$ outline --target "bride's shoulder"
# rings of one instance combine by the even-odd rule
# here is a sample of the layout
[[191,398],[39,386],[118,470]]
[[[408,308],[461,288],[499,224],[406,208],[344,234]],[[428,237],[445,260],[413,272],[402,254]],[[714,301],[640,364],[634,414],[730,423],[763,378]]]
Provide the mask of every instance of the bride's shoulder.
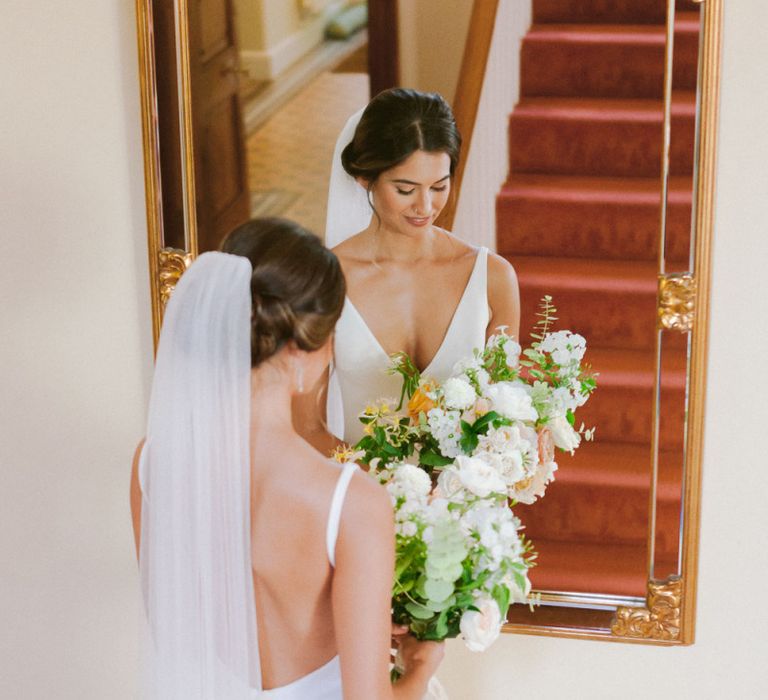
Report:
[[370,252],[369,254],[370,246],[365,243],[365,232],[361,232],[343,241],[339,244],[331,249],[334,254],[338,257],[343,267],[353,266],[359,264],[369,262]]

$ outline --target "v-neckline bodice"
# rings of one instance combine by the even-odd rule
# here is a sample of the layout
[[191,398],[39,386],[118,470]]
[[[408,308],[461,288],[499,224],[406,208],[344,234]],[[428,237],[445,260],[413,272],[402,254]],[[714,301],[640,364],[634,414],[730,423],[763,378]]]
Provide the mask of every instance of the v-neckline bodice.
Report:
[[[418,369],[421,375],[428,376],[431,368],[435,365],[447,343],[461,310],[467,299],[468,293],[477,274],[483,249],[479,248],[476,255],[472,270],[459,300],[449,322],[439,346],[432,358],[424,369]],[[387,361],[395,351],[388,353],[371,329],[363,316],[355,306],[347,294],[346,302],[365,330],[376,349]]]

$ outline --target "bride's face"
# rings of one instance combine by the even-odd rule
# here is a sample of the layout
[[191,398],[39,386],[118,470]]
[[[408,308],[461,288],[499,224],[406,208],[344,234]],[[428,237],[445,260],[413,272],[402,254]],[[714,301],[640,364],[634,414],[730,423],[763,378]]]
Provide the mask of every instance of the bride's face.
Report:
[[410,155],[405,161],[381,174],[372,188],[374,206],[382,221],[382,225],[390,230],[409,235],[417,235],[430,227],[446,204],[451,187],[450,170],[450,159],[447,153],[439,152],[428,152],[419,150]]

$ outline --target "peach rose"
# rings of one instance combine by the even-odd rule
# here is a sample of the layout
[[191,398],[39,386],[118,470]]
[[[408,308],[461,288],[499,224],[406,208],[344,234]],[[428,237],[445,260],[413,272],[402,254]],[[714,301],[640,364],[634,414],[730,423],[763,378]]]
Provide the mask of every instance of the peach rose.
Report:
[[545,426],[538,432],[538,454],[540,463],[545,464],[554,461],[555,446],[551,430]]

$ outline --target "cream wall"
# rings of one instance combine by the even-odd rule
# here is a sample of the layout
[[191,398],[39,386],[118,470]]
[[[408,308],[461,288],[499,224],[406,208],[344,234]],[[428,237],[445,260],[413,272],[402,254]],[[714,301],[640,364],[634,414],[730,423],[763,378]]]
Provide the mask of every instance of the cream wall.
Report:
[[234,0],[237,35],[242,65],[255,80],[273,80],[286,69],[322,42],[328,18],[345,5],[347,0]]
[[[24,700],[128,700],[135,697],[137,595],[127,499],[129,457],[143,424],[151,358],[136,54],[132,3],[113,0],[34,2],[15,0],[4,3],[0,34],[4,108],[0,113],[0,304],[4,332],[0,355],[0,697]],[[698,638],[694,647],[674,649],[505,635],[487,655],[473,655],[452,643],[441,675],[454,700],[485,700],[515,698],[753,698],[765,695],[765,607],[757,603],[768,575],[764,504],[767,487],[765,448],[758,441],[767,419],[768,382],[762,367],[768,338],[764,300],[768,297],[766,221],[768,217],[768,134],[763,127],[768,108],[763,27],[768,25],[768,7],[760,0],[744,0],[727,4],[722,121],[704,487]]]
[[466,0],[398,0],[398,14],[400,81],[402,86],[441,93],[448,102],[452,102],[460,69],[473,2]]
[[138,599],[127,502],[129,460],[142,431],[151,365],[151,347],[134,5],[124,0],[4,1],[0,23],[0,81],[3,106],[0,112],[0,429],[0,698],[7,700],[122,700],[135,699]]

